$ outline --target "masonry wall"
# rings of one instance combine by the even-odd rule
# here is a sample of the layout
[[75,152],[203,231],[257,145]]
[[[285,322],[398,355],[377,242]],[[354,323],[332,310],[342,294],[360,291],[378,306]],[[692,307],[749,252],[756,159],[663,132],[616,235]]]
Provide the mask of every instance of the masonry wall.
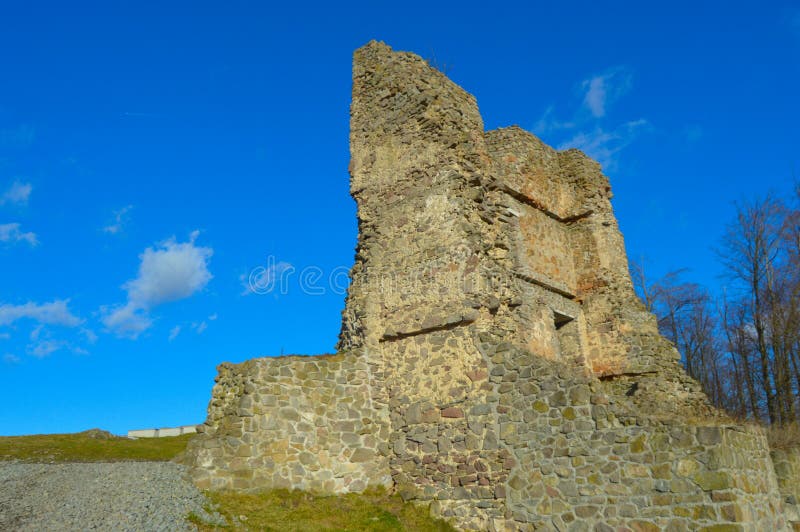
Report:
[[255,359],[239,364],[225,363],[219,366],[206,421],[188,447],[186,461],[192,465],[191,474],[195,483],[203,489],[223,489],[252,490],[278,488],[289,488],[328,493],[359,492],[370,486],[389,486],[391,482],[386,462],[380,456],[389,434],[380,431],[371,406],[367,366],[357,354],[306,357],[294,356]]
[[[598,165],[577,151],[557,152],[517,127],[484,133],[474,99],[416,56],[373,43],[355,52],[351,121],[351,188],[358,205],[359,240],[339,345],[361,347],[374,372],[373,399],[387,416],[390,427],[389,467],[396,486],[404,498],[433,504],[434,511],[469,529],[559,528],[580,522],[580,526],[696,529],[727,522],[751,529],[780,529],[786,525],[764,435],[742,432],[713,411],[697,385],[681,371],[675,349],[659,336],[653,316],[644,310],[633,292],[622,238],[610,204],[610,188]],[[374,278],[394,273],[391,292]],[[696,415],[696,425],[711,424],[714,437],[686,421]],[[713,461],[708,456],[724,456],[729,462]]]
[[782,497],[787,510],[787,514],[790,519],[794,521],[800,521],[800,448],[791,448],[789,449],[775,449],[771,451],[771,457],[773,462],[779,488]]
[[248,489],[287,487],[335,492],[360,491],[370,485],[393,485],[405,499],[426,505],[461,528],[473,530],[786,530],[785,512],[798,462],[793,454],[781,457],[776,476],[763,432],[737,424],[711,406],[698,385],[682,371],[675,348],[658,334],[656,322],[634,295],[622,238],[612,209],[610,187],[598,164],[576,150],[557,152],[517,126],[485,133],[475,99],[417,56],[373,42],[355,52],[351,114],[351,192],[358,205],[359,236],[338,346],[343,354],[332,357],[288,357],[221,366],[203,433],[189,447],[194,479],[201,487]]
[[539,210],[524,204],[519,204],[520,245],[522,254],[521,266],[532,275],[537,275],[541,281],[550,286],[556,287],[565,292],[575,293],[576,279],[571,250],[572,246],[569,229],[566,225],[551,218]]
[[[535,356],[496,339],[487,339],[480,347],[490,361],[490,381],[499,393],[492,418],[500,425],[500,442],[511,450],[515,465],[505,488],[507,513],[519,527],[528,522],[537,527],[562,529],[579,522],[584,529],[610,530],[623,526],[639,530],[719,530],[713,527],[728,523],[726,530],[781,530],[786,526],[776,482],[771,470],[769,452],[763,432],[729,424],[696,425],[679,418],[658,419],[644,414],[626,401],[608,394],[601,382],[570,367]],[[507,522],[496,528],[509,527]]]

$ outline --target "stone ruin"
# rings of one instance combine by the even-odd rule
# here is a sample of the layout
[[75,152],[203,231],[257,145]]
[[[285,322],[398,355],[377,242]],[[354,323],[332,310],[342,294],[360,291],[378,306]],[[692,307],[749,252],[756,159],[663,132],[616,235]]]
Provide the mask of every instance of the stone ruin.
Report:
[[459,527],[472,530],[791,530],[800,489],[800,452],[776,452],[775,465],[762,429],[733,421],[711,406],[697,383],[684,374],[676,349],[658,333],[656,321],[634,294],[622,237],[612,210],[610,186],[599,165],[578,150],[556,151],[517,126],[485,132],[475,99],[419,57],[373,41],[355,52],[351,114],[351,192],[358,205],[359,237],[336,355],[263,358],[220,366],[206,420],[186,454],[193,479],[200,488],[246,490],[288,488],[327,493],[359,492],[374,486],[388,487]]

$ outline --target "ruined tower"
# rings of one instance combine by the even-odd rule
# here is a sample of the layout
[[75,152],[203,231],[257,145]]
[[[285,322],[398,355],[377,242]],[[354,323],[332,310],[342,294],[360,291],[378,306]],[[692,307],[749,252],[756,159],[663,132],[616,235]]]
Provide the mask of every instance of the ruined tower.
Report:
[[420,58],[373,41],[355,52],[351,114],[351,192],[358,205],[359,238],[336,356],[268,358],[221,366],[203,433],[191,442],[188,457],[195,480],[201,487],[247,489],[291,487],[329,492],[360,491],[371,485],[389,486],[463,528],[484,530],[628,528],[685,530],[729,524],[730,530],[787,528],[783,498],[762,431],[736,424],[711,407],[697,384],[684,374],[673,346],[658,334],[655,320],[634,295],[622,238],[610,202],[610,186],[599,165],[577,150],[556,151],[516,126],[486,133],[474,98]]

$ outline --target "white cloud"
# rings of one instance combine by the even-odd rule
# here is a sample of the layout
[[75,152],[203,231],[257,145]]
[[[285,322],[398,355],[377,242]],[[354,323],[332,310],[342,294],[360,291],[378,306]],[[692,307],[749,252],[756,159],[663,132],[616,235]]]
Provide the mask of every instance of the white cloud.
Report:
[[[29,336],[30,342],[26,348],[27,353],[38,358],[43,358],[57,351],[66,349],[76,354],[87,355],[88,351],[67,341],[53,338],[51,331],[43,324],[39,324],[30,332]],[[88,329],[83,328],[80,331],[83,335]]]
[[578,148],[598,161],[607,170],[616,167],[618,153],[632,142],[650,126],[645,119],[627,121],[615,126],[609,125],[607,116],[610,105],[629,91],[631,86],[632,73],[628,68],[618,66],[584,80],[580,85],[581,102],[577,102],[571,119],[560,119],[555,116],[554,106],[547,107],[541,118],[533,126],[534,133],[548,136],[551,143],[561,149]]
[[537,135],[543,135],[549,132],[574,128],[578,124],[573,120],[567,120],[565,121],[559,120],[554,116],[555,112],[555,109],[552,105],[547,107],[541,118],[534,125],[532,131]]
[[98,338],[97,334],[93,330],[86,328],[82,328],[80,331],[81,333],[89,344],[94,344],[97,342]]
[[[187,326],[198,334],[202,334],[208,329],[209,323],[218,320],[218,313],[213,313],[204,320],[199,322],[192,322]],[[168,338],[170,342],[174,340],[182,331],[182,325],[175,325],[170,331]]]
[[7,224],[0,224],[0,242],[5,243],[10,243],[27,242],[30,246],[34,246],[38,245],[37,235],[32,232],[25,232],[21,231],[19,223],[11,223]]
[[152,325],[152,320],[145,309],[137,308],[130,303],[124,305],[112,308],[106,307],[101,307],[102,321],[106,328],[114,332],[117,336],[135,339]]
[[251,286],[249,279],[250,275],[246,273],[239,274],[239,281],[242,288],[240,295],[245,296],[249,295],[254,292]]
[[20,358],[12,354],[5,354],[3,357],[3,361],[7,364],[17,364],[21,362]]
[[608,105],[609,105],[630,89],[631,79],[631,75],[625,68],[617,67],[602,74],[594,76],[582,82],[581,87],[585,91],[583,103],[595,118],[600,118],[606,115]]
[[43,358],[51,354],[68,346],[67,342],[47,339],[49,340],[42,340],[28,346],[28,353],[38,358]]
[[113,215],[113,222],[102,228],[103,232],[114,235],[120,233],[128,222],[129,220],[129,212],[133,209],[133,205],[128,205],[114,212]]
[[29,336],[30,340],[34,341],[38,341],[41,335],[44,325],[40,324],[32,330]]
[[31,319],[42,324],[75,327],[81,324],[82,320],[71,313],[68,307],[69,300],[55,300],[49,303],[37,304],[39,303],[30,302],[20,305],[0,304],[0,326],[9,325],[21,319]]
[[33,188],[30,183],[24,183],[20,181],[15,181],[0,197],[0,205],[6,204],[6,203],[23,205],[27,203]]
[[195,241],[199,233],[195,230],[187,243],[179,243],[173,238],[145,250],[140,256],[140,265],[137,277],[125,283],[123,287],[128,293],[127,303],[112,308],[106,307],[100,310],[104,315],[102,321],[107,328],[120,336],[135,338],[153,324],[149,312],[158,305],[187,298],[206,287],[212,276],[208,268],[208,262],[213,253],[212,248],[195,246]]
[[603,77],[595,77],[584,82],[584,87],[588,87],[584,99],[584,103],[595,117],[601,117],[605,115],[605,109],[607,93],[606,92],[605,82]]
[[212,277],[207,267],[208,261],[214,252],[211,248],[194,246],[197,235],[195,231],[188,243],[178,243],[173,239],[163,243],[155,248],[148,248],[140,257],[141,262],[138,277],[126,283],[124,287],[128,292],[130,302],[138,308],[151,308],[160,304],[186,298],[205,287]]
[[598,126],[594,130],[587,132],[580,132],[559,146],[559,150],[577,148],[598,161],[606,169],[613,168],[616,163],[616,154],[632,142],[644,130],[648,127],[648,122],[642,119],[627,122],[612,130],[608,131]]

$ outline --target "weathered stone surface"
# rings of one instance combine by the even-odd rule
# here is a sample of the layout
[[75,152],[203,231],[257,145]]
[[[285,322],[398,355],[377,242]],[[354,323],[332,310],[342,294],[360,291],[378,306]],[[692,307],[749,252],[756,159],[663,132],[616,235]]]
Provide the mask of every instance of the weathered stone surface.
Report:
[[[262,358],[235,365],[221,364],[213,391],[203,432],[190,442],[185,459],[193,466],[191,473],[196,483],[203,488],[251,490],[284,487],[331,493],[362,491],[370,486],[388,486],[392,484],[386,459],[381,455],[386,446],[387,434],[382,433],[371,405],[366,361],[357,353],[345,353],[333,356]],[[248,405],[247,423],[242,422],[242,404]]]
[[598,164],[576,150],[556,151],[516,126],[486,133],[474,98],[418,57],[373,41],[354,54],[351,118],[351,192],[358,205],[359,237],[339,342],[340,355],[329,357],[287,357],[221,365],[203,431],[191,444],[187,455],[196,482],[202,487],[248,489],[287,487],[332,492],[360,491],[371,485],[394,486],[404,499],[430,503],[432,511],[466,530],[786,530],[799,494],[800,452],[773,452],[775,468],[762,430],[733,422],[711,407],[697,384],[682,371],[675,349],[658,334],[656,323],[633,293],[622,237],[612,210],[610,187]]

